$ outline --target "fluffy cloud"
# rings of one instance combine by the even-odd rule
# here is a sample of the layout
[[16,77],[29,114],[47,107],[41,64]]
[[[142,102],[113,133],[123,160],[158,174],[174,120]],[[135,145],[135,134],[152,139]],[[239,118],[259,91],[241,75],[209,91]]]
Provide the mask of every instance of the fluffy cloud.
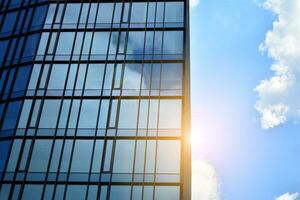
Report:
[[195,7],[199,4],[200,0],[190,0],[189,4],[190,2],[190,7]]
[[300,118],[300,0],[267,0],[264,4],[265,8],[272,11],[277,15],[277,19],[273,22],[273,29],[267,32],[265,40],[259,47],[260,51],[267,52],[268,56],[273,59],[274,63],[271,67],[271,69],[275,74],[270,78],[262,81],[255,89],[258,94],[258,100],[254,108],[261,114],[261,124],[264,129],[269,129],[284,123],[289,120],[298,121]]
[[192,199],[195,200],[220,200],[219,187],[219,182],[214,167],[208,163],[203,161],[204,160],[196,160],[194,161],[193,162],[193,169],[192,174],[193,172],[192,181]]
[[276,198],[276,200],[295,200],[299,197],[299,193],[295,193],[291,194],[289,193],[287,193],[281,196]]

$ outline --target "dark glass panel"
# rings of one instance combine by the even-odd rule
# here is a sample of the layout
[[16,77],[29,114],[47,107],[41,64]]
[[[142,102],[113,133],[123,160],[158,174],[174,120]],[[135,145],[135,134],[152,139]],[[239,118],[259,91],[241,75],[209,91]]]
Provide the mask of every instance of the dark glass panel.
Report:
[[17,101],[9,103],[6,111],[2,126],[2,130],[12,129],[15,128],[19,114],[21,107],[22,104],[21,101]]
[[13,31],[14,26],[17,20],[16,21],[18,13],[19,12],[8,12],[6,16],[3,24],[1,29],[1,33],[9,32]]
[[2,180],[2,173],[3,173],[7,158],[11,144],[11,141],[0,141],[0,177]]

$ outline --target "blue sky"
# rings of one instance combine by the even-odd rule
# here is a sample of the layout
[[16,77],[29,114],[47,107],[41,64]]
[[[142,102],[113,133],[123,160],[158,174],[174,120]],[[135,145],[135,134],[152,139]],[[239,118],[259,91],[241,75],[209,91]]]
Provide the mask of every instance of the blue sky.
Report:
[[[299,87],[299,82],[295,81],[291,89],[283,94],[278,91],[271,93],[264,86],[259,92],[253,91],[262,81],[274,77],[274,71],[270,71],[270,66],[276,62],[281,63],[278,59],[285,58],[284,63],[292,70],[294,64],[288,65],[296,62],[298,69],[300,65],[299,60],[289,62],[290,56],[268,56],[268,52],[273,48],[281,49],[278,44],[266,42],[267,52],[263,55],[259,50],[259,45],[265,41],[267,32],[273,30],[273,22],[277,20],[279,15],[285,17],[283,10],[287,10],[291,7],[281,5],[281,13],[275,13],[259,5],[258,1],[250,0],[200,0],[199,4],[191,9],[191,63],[192,103],[192,126],[193,162],[199,164],[194,166],[194,195],[194,200],[295,200],[300,189],[300,127],[296,114],[297,99],[298,95],[294,95],[294,89]],[[268,117],[267,112],[270,104],[276,102],[289,108],[280,111],[280,115],[274,111],[274,116]],[[257,102],[261,102],[262,113],[258,112],[254,107]],[[274,3],[273,11],[277,11],[276,2],[285,2],[284,0],[268,0]],[[267,123],[264,130],[262,127],[263,120]],[[286,2],[296,2],[298,0],[286,0]],[[293,55],[299,56],[296,49]],[[265,114],[264,120],[259,119]],[[204,194],[210,192],[216,194]],[[296,6],[300,7],[299,1]],[[200,178],[204,180],[195,180]]]

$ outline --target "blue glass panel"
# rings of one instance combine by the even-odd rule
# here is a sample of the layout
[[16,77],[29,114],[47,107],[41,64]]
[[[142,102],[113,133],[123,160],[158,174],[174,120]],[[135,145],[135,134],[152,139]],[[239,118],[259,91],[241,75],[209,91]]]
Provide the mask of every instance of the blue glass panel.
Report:
[[21,101],[17,101],[9,103],[2,126],[2,130],[11,129],[15,128],[19,114],[21,107]]
[[31,69],[31,66],[25,66],[27,67],[23,67],[19,68],[18,73],[17,71],[17,75],[14,85],[13,92],[24,91],[25,91],[28,82]]
[[5,18],[4,22],[2,26],[1,33],[10,32],[12,31],[16,22],[18,12],[11,12],[7,14]]
[[73,32],[64,32],[60,33],[59,39],[56,52],[57,55],[70,55],[72,50],[73,44],[75,33]]
[[78,128],[96,128],[96,124],[97,120],[99,106],[100,100],[83,100],[80,115]]
[[132,2],[131,19],[131,23],[145,23],[146,21],[147,7],[147,3],[143,3],[137,2],[139,3],[134,2],[133,4]]
[[137,32],[129,32],[128,41],[127,54],[141,54],[143,53],[144,43],[144,38],[145,32],[139,32],[135,31]]
[[0,178],[2,178],[2,173],[4,169],[6,162],[10,147],[11,143],[11,141],[1,141],[0,144]]
[[110,24],[112,22],[112,18],[113,14],[114,4],[112,3],[100,3],[97,17],[97,21],[95,22],[100,23],[105,23]]
[[66,24],[75,24],[73,23],[77,24],[79,16],[81,4],[69,3],[68,3],[65,11],[63,23]]
[[103,80],[104,72],[104,65],[102,64],[90,64],[88,67],[88,71],[86,80],[85,89],[102,89]]
[[85,199],[86,191],[87,186],[86,188],[86,186],[74,185],[70,185],[67,187],[66,200],[81,200]]
[[182,64],[163,64],[162,68],[161,81],[161,89],[182,89],[182,73],[183,75],[182,68]]
[[53,89],[53,90],[57,89],[61,90],[64,89],[65,83],[67,76],[68,69],[68,65],[64,64],[54,64],[52,67],[51,73],[48,85],[48,89]]
[[[119,123],[118,125],[119,129],[136,129],[137,123],[138,105],[138,100],[122,100],[121,103],[119,118]],[[130,115],[128,114],[129,112],[130,114]]]
[[24,50],[23,56],[24,58],[28,57],[32,57],[35,56],[38,45],[40,38],[40,34],[36,34],[29,36],[27,39]]
[[79,173],[80,172],[88,173],[89,172],[92,154],[93,146],[93,141],[91,140],[77,140],[75,143],[72,162],[71,167],[71,172]]
[[34,144],[33,153],[32,151],[31,161],[29,167],[29,172],[46,172],[47,170],[49,158],[51,151],[52,144],[53,140],[36,140]]
[[130,199],[131,187],[129,186],[111,186],[110,197],[109,199],[112,200],[120,200],[120,199],[124,200],[128,200]]
[[2,61],[3,60],[6,53],[6,51],[8,44],[8,40],[3,40],[5,41],[0,41],[0,50],[1,48],[0,55],[0,61]]
[[115,155],[114,160],[113,172],[116,173],[132,173],[133,171],[134,150],[135,142],[134,140],[133,140],[118,140],[116,143]]
[[165,11],[165,22],[183,22],[184,8],[184,2],[166,2],[165,5],[166,6]]
[[34,200],[40,200],[41,198],[42,193],[43,189],[43,185],[32,185],[29,184],[25,185],[23,194],[22,196],[22,200],[29,200],[27,199]]
[[179,187],[177,186],[156,186],[155,191],[155,200],[179,200]]
[[140,89],[141,82],[141,78],[142,66],[139,64],[129,64],[125,65],[124,75],[123,84],[123,89],[127,89],[136,90]]
[[54,128],[56,127],[57,119],[58,117],[61,100],[45,100],[43,107],[43,108],[39,125],[39,128]]
[[166,54],[182,54],[183,52],[183,32],[181,31],[165,31],[164,34],[164,38],[163,53]]
[[35,9],[35,12],[31,23],[31,27],[37,27],[39,28],[43,26],[46,14],[48,9],[48,5],[44,5],[46,6],[40,6]]
[[92,54],[107,54],[108,43],[109,39],[109,32],[95,32],[94,35],[92,47]]

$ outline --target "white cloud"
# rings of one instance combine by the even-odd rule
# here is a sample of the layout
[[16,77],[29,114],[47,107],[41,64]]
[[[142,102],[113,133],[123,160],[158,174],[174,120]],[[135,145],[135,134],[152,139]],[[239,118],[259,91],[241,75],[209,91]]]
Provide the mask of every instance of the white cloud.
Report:
[[289,121],[298,121],[300,118],[300,42],[300,0],[268,0],[263,4],[266,9],[273,11],[277,15],[277,19],[273,22],[273,29],[267,32],[265,40],[259,47],[260,51],[267,52],[268,56],[273,59],[274,63],[270,69],[275,73],[271,78],[264,80],[254,89],[258,94],[259,98],[254,108],[261,114],[261,124],[264,129],[269,129]]
[[189,4],[190,2],[190,7],[196,7],[200,2],[200,0],[190,0]]
[[213,166],[206,162],[202,160],[194,160],[192,166],[193,169],[192,174],[193,172],[192,179],[192,200],[220,200],[219,183],[216,172]]
[[299,193],[295,193],[291,194],[292,193],[285,193],[285,194],[281,196],[276,198],[276,200],[295,200],[299,197]]

